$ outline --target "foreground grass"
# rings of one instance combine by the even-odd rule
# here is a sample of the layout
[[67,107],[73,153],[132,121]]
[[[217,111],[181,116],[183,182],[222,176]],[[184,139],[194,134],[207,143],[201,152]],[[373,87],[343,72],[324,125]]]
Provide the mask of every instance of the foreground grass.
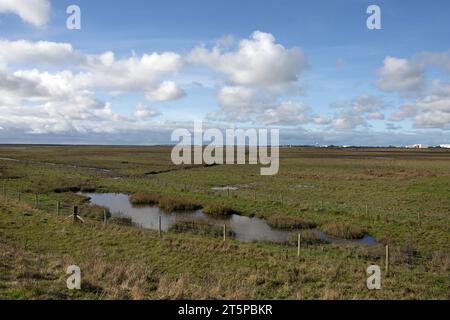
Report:
[[[383,289],[376,292],[365,289],[365,269],[372,263],[381,264],[383,258],[377,248],[342,248],[330,245],[305,247],[298,260],[295,248],[265,244],[240,244],[231,240],[224,242],[219,239],[185,234],[166,233],[161,239],[155,232],[111,224],[104,228],[101,223],[89,220],[85,225],[73,224],[53,213],[35,210],[28,206],[10,200],[0,206],[0,250],[2,274],[0,280],[0,297],[11,299],[37,298],[42,299],[171,299],[191,298],[208,299],[214,298],[235,299],[257,298],[266,299],[350,299],[393,298],[408,299],[448,298],[448,257],[443,256],[428,260],[414,260],[407,262],[393,259],[391,276],[383,279]],[[82,273],[82,291],[70,291],[65,288],[66,268],[73,264],[80,266]]]

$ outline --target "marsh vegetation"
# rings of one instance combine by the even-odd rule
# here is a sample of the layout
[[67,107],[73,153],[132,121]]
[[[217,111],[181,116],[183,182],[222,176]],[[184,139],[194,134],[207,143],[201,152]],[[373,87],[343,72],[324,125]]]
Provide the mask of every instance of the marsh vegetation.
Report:
[[[273,177],[261,177],[257,167],[245,165],[199,166],[185,170],[172,165],[169,147],[119,147],[3,146],[0,150],[0,157],[16,160],[0,160],[0,253],[4,272],[0,276],[0,298],[118,298],[122,299],[161,298],[277,298],[310,299],[353,298],[448,299],[450,252],[449,224],[450,218],[450,152],[443,150],[343,149],[289,148],[281,150],[280,173]],[[234,213],[245,219],[261,218],[278,230],[292,234],[287,241],[274,243],[266,241],[241,242],[230,235],[224,243],[220,226],[192,220],[179,223],[159,237],[156,230],[137,228],[127,219],[121,219],[108,212],[108,225],[103,225],[104,206],[92,206],[80,192],[128,193],[134,206],[155,206],[168,212],[181,212],[202,209],[207,216],[230,219]],[[372,264],[384,265],[384,247],[390,245],[391,274],[383,280],[383,291],[372,292],[365,289],[366,267]],[[85,285],[80,292],[72,293],[65,289],[65,267],[76,262],[86,272]],[[316,233],[315,228],[340,239],[358,239],[368,234],[376,238],[379,243],[371,246],[330,243]],[[86,224],[73,224],[67,219],[74,205],[80,206],[80,214],[86,219]],[[302,240],[301,260],[297,258],[295,245],[299,232]],[[245,186],[249,187],[217,192],[212,189],[218,186]],[[56,209],[57,200],[61,203],[59,216]],[[35,194],[40,200],[35,209]]]

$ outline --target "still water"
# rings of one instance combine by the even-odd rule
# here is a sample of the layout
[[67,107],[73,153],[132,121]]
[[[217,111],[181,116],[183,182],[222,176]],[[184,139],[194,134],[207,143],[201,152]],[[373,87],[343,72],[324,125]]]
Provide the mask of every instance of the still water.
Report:
[[[83,193],[82,195],[90,198],[90,202],[93,204],[107,207],[114,217],[126,217],[131,219],[134,224],[143,228],[157,230],[159,216],[161,216],[161,225],[163,231],[167,231],[171,225],[178,221],[182,221],[203,220],[210,224],[220,226],[226,224],[228,228],[234,232],[236,240],[244,242],[261,241],[281,242],[286,241],[292,231],[276,230],[269,226],[265,220],[258,218],[254,218],[237,215],[233,215],[224,219],[209,216],[205,214],[200,210],[189,212],[183,212],[167,213],[154,206],[134,207],[129,200],[129,196],[125,194],[105,193]],[[336,239],[325,234],[319,230],[315,229],[314,232],[328,242],[339,244],[345,244],[358,243],[368,245],[373,245],[377,243],[373,237],[366,235],[363,239],[357,240],[352,240]]]

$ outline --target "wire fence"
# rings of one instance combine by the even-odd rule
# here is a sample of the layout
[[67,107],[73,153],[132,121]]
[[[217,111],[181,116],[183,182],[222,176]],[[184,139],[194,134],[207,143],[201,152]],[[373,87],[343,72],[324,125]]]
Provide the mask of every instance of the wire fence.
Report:
[[[372,247],[362,246],[350,246],[346,248],[352,256],[366,263],[373,263],[383,265],[387,274],[395,272],[395,266],[408,266],[412,268],[420,266],[427,270],[441,270],[448,271],[450,267],[450,253],[447,247],[428,253],[418,249],[417,243],[409,242],[398,244],[389,239],[385,240]],[[62,201],[46,195],[25,191],[21,188],[14,188],[3,183],[0,195],[4,204],[12,203],[26,205],[29,209],[44,210],[48,213],[52,213],[73,223],[87,223],[91,225],[104,227],[108,225],[110,217],[105,210],[100,217],[94,218],[83,216],[80,203],[75,202],[71,203]],[[383,220],[378,214],[369,212],[374,210],[365,205],[361,209],[362,213],[360,217],[368,219],[370,222]],[[221,197],[242,197],[247,200],[250,196],[248,191],[241,193],[236,190],[228,190],[220,192]],[[209,233],[225,241],[232,236],[225,223],[222,230],[214,230]],[[420,216],[402,223],[407,223],[416,228],[420,228],[427,222],[427,216]],[[282,244],[281,257],[287,258],[292,257],[292,245]],[[296,254],[300,258],[303,249],[310,246],[302,242],[299,236]],[[317,210],[327,210],[327,202],[321,200],[316,206]],[[191,231],[182,226],[169,230],[175,232]],[[161,228],[161,219],[159,219],[157,232],[160,237],[164,234]],[[447,223],[436,226],[448,231],[448,217]],[[257,190],[251,190],[253,194],[253,199],[258,197]],[[326,246],[321,245],[321,250],[327,252]],[[183,185],[183,189],[188,190],[189,185]],[[201,234],[208,235],[206,231]],[[283,202],[282,197],[278,201]]]

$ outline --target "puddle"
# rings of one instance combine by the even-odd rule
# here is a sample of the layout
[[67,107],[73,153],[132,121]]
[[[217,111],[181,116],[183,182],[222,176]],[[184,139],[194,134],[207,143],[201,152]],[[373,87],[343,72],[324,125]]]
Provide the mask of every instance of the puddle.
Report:
[[212,187],[211,190],[217,192],[228,191],[235,191],[241,189],[246,189],[253,188],[257,185],[254,183],[251,183],[247,184],[236,185],[224,186],[220,186]]
[[[130,203],[128,195],[124,194],[104,193],[79,193],[82,195],[90,198],[91,203],[109,208],[110,212],[113,217],[125,217],[130,218],[134,224],[140,227],[148,229],[157,230],[159,216],[161,216],[161,226],[163,231],[167,231],[171,225],[179,221],[203,220],[210,224],[218,226],[222,226],[226,224],[228,229],[234,232],[236,240],[244,242],[261,241],[267,241],[280,243],[287,240],[292,231],[286,231],[274,229],[268,225],[266,221],[262,219],[237,215],[233,215],[224,219],[212,217],[208,215],[204,214],[202,210],[187,212],[166,213],[155,206],[135,207]],[[328,242],[345,245],[348,244],[356,244],[373,245],[377,243],[373,237],[367,236],[362,239],[354,240],[337,239],[329,236],[319,230],[313,230],[317,235]]]
[[296,188],[301,189],[311,189],[316,188],[316,186],[311,184],[299,184],[295,186]]
[[365,245],[372,246],[378,244],[377,240],[373,237],[369,235],[365,235],[362,239],[352,240],[336,238],[328,235],[318,229],[311,230],[322,239],[328,242],[340,245],[362,244]]
[[238,187],[226,186],[224,187],[214,187],[210,189],[213,191],[218,191],[216,192],[226,191],[231,190],[229,191],[234,191],[239,189]]

